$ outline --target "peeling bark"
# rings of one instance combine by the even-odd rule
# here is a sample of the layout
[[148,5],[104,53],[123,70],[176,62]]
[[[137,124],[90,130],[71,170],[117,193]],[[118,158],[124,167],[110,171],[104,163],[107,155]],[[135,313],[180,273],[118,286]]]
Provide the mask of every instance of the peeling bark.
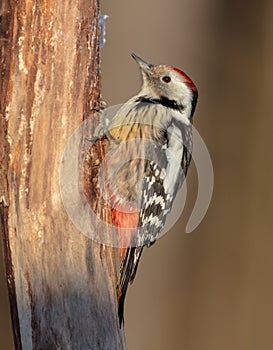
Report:
[[89,239],[76,229],[64,210],[59,190],[59,168],[64,148],[69,137],[81,122],[100,108],[100,94],[98,0],[71,2],[67,0],[60,2],[50,1],[11,1],[3,0],[2,5],[1,41],[0,152],[1,163],[0,170],[1,198],[0,205],[1,231],[3,240],[15,345],[16,349],[121,349],[125,348],[123,331],[119,327],[117,317],[115,251]]

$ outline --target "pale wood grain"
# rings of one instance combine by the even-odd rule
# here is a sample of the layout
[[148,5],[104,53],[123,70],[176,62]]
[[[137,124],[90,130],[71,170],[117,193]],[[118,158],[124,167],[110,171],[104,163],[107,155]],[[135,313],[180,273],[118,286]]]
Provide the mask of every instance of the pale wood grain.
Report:
[[64,148],[69,137],[81,122],[99,108],[100,97],[99,44],[98,12],[99,8],[98,0],[84,1],[65,1],[26,2],[22,1],[10,2],[3,0],[2,11],[5,18],[3,26],[1,69],[1,137],[0,144],[1,166],[0,171],[1,193],[1,230],[3,237],[15,345],[16,349],[30,350],[35,349],[125,349],[123,331],[119,327],[116,312],[116,279],[115,250],[91,240],[76,229],[64,209],[60,194],[59,181],[59,168]]

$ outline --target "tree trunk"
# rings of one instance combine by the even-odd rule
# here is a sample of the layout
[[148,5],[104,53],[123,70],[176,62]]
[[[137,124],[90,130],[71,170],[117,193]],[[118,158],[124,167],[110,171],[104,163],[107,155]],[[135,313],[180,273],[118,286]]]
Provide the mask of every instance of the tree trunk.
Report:
[[123,331],[119,327],[117,316],[115,250],[89,239],[75,227],[67,215],[61,199],[59,183],[59,169],[66,142],[77,126],[99,108],[100,96],[98,0],[54,1],[13,1],[3,0],[1,32],[0,156],[1,160],[0,173],[0,206],[1,232],[3,237],[5,261],[16,350],[43,349],[125,349]]

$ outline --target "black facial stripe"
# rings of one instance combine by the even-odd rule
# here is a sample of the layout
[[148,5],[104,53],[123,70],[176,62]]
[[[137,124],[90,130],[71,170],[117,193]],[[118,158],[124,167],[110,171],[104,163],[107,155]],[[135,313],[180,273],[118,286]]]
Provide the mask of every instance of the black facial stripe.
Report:
[[164,106],[165,107],[169,108],[179,111],[185,110],[183,105],[178,105],[176,102],[176,101],[168,99],[168,98],[162,96],[161,98],[154,98],[146,96],[139,96],[136,100],[136,102],[151,104],[160,104]]
[[193,117],[193,113],[194,114],[197,103],[198,97],[198,93],[194,93],[193,96],[192,100],[192,104],[191,117]]

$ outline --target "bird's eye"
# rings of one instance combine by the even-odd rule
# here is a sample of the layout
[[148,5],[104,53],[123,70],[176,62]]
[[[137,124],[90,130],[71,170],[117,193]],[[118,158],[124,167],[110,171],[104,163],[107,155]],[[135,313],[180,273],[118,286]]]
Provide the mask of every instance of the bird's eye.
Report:
[[168,76],[163,76],[162,79],[165,83],[169,83],[171,80],[172,79]]

